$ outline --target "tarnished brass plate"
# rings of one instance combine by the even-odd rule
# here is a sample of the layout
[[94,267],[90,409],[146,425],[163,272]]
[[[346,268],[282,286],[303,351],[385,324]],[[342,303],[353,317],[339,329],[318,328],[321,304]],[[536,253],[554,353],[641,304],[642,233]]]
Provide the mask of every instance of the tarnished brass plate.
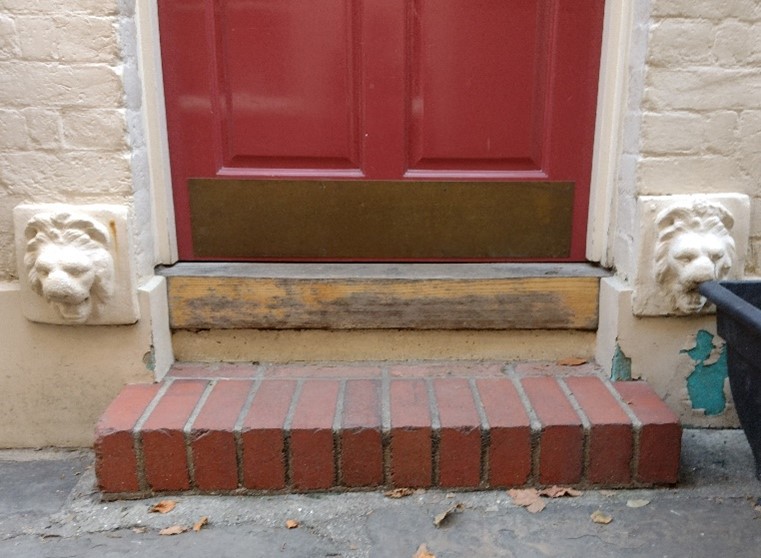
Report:
[[503,260],[518,258],[546,259],[568,257],[570,248],[574,185],[566,182],[428,182],[193,179],[189,181],[190,206],[194,255],[199,258],[240,260],[433,261]]

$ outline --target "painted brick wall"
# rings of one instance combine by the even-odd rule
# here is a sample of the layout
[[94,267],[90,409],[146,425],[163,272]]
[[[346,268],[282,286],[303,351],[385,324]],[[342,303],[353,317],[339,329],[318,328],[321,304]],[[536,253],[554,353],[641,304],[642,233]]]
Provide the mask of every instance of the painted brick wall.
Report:
[[756,0],[651,0],[651,7],[640,133],[640,158],[637,174],[638,194],[649,194],[708,192],[741,192],[752,196],[751,244],[745,272],[755,275],[761,274],[761,3]]
[[15,275],[11,215],[13,206],[22,202],[131,202],[132,190],[131,154],[127,131],[123,68],[119,31],[125,16],[124,2],[113,0],[0,0],[0,280],[13,279]]

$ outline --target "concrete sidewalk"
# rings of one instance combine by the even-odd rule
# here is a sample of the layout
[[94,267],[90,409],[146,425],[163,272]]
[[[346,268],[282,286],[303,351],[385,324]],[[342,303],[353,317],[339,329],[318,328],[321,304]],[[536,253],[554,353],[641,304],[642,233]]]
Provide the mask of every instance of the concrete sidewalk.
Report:
[[[148,507],[162,498],[134,501],[102,502],[93,490],[92,456],[88,451],[0,451],[0,556],[35,557],[185,556],[190,557],[376,557],[411,558],[423,542],[436,558],[509,556],[616,557],[704,557],[727,556],[761,556],[761,512],[753,509],[761,493],[761,484],[754,478],[751,453],[741,431],[688,430],[684,433],[681,482],[678,488],[650,490],[587,491],[581,497],[546,500],[546,509],[534,515],[514,505],[505,491],[451,493],[435,490],[423,491],[401,499],[391,499],[378,492],[265,496],[178,496],[176,509],[164,515],[148,512]],[[174,525],[190,527],[204,515],[209,523],[200,531],[161,537],[158,530]],[[458,502],[463,507],[438,528],[433,525],[433,517]],[[598,509],[614,519],[609,525],[595,524],[589,516]],[[284,524],[290,519],[300,522],[297,528],[287,529]],[[629,507],[637,499],[642,507]]]

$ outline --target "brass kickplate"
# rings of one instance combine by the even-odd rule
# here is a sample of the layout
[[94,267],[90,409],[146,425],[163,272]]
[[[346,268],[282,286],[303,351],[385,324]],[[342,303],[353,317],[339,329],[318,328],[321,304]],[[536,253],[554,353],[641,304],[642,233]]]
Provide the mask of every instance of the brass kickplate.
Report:
[[438,182],[192,179],[188,182],[194,254],[198,258],[245,260],[278,260],[453,261],[486,260],[495,261],[519,258],[566,258],[570,252],[574,184],[569,182]]

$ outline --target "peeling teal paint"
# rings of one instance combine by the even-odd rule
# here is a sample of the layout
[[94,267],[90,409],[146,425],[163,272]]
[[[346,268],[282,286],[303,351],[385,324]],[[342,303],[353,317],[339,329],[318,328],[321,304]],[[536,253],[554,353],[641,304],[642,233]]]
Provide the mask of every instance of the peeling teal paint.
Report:
[[152,372],[155,372],[156,361],[155,356],[155,350],[152,345],[149,352],[145,353],[142,360],[147,369]]
[[611,379],[615,381],[629,381],[632,379],[631,368],[631,359],[625,355],[617,343],[611,366]]
[[[687,388],[691,404],[693,409],[704,409],[706,416],[714,416],[723,413],[726,407],[726,400],[724,392],[724,386],[727,375],[727,363],[726,346],[719,344],[714,345],[714,335],[704,330],[698,330],[695,346],[691,349],[681,351],[689,356],[695,363],[695,367],[692,373],[687,377]],[[718,358],[716,353],[718,349]]]

